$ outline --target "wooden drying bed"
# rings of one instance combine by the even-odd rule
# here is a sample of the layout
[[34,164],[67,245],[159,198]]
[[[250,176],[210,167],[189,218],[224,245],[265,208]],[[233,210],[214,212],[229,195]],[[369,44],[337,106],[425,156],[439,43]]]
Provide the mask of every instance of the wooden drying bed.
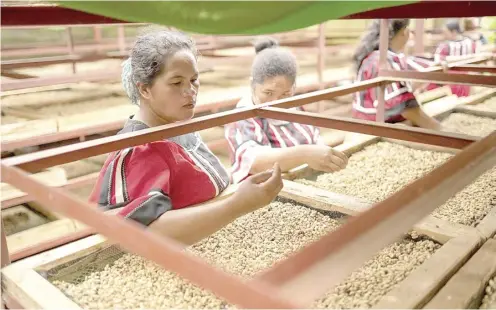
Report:
[[[432,292],[438,289],[438,284],[444,281],[466,260],[482,241],[474,229],[463,227],[432,218],[428,218],[413,227],[421,234],[425,235],[442,244],[441,248],[430,258],[414,271],[393,290],[382,298],[377,306],[381,308],[392,305],[403,308],[410,308],[420,306],[427,301]],[[103,236],[96,235],[46,252],[13,264],[3,270],[3,274],[5,289],[25,307],[44,309],[52,309],[55,305],[70,309],[83,309],[42,276],[49,274],[51,269],[57,268],[68,263],[97,253],[109,244]],[[344,199],[322,209],[318,203],[311,202],[320,199],[320,195],[315,193],[307,193],[303,194],[293,190],[291,181],[285,181],[285,187],[295,200],[304,200],[306,205],[315,209],[330,210],[337,210],[349,215],[356,215],[356,206],[366,207],[351,197],[341,197]],[[421,287],[417,286],[415,294],[406,300],[404,291],[409,291],[413,283],[425,283]],[[441,263],[444,268],[439,268]]]
[[[38,244],[45,244],[55,239],[59,236],[70,236],[76,234],[80,234],[85,231],[89,232],[88,227],[69,218],[65,218],[20,233],[8,239],[10,247],[12,258],[16,260],[32,253],[32,249]],[[430,103],[424,107],[427,113],[435,117],[443,115],[457,109],[458,107],[477,103],[494,94],[496,90],[489,90],[464,99],[457,100],[451,96]],[[365,140],[358,140],[337,146],[336,148],[350,155],[367,145],[375,142],[381,138],[375,137],[364,137]],[[89,184],[93,184],[96,180],[98,173],[88,175],[70,180],[65,184],[61,186],[65,189],[69,189],[81,187]],[[28,202],[34,200],[33,196],[26,195],[2,201],[2,209]],[[300,167],[284,175],[284,178],[292,180],[306,175],[313,172],[305,167]],[[298,190],[299,184],[295,183],[292,187],[284,188],[280,196],[293,199],[301,203],[308,203],[303,200],[297,200],[292,197],[293,190]],[[314,200],[322,205],[326,205],[330,202],[328,200]],[[415,144],[419,148],[427,148],[424,144]],[[431,150],[437,149],[434,147],[428,147]],[[396,140],[397,144],[402,142]]]

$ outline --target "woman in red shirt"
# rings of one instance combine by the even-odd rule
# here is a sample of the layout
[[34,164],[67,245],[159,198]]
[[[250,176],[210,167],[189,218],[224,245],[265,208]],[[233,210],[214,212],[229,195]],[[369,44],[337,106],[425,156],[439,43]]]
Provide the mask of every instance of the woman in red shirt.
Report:
[[[347,158],[344,154],[325,145],[321,142],[318,128],[308,125],[269,119],[260,117],[256,117],[251,119],[239,121],[225,126],[225,132],[229,145],[231,157],[233,163],[232,174],[233,183],[240,182],[248,176],[271,167],[275,162],[279,163],[283,172],[307,163],[312,168],[320,171],[331,172],[339,170],[345,167],[347,163]],[[256,55],[252,65],[251,80],[251,95],[241,99],[236,108],[247,107],[290,97],[294,95],[297,70],[297,64],[294,55],[288,50],[279,47],[278,42],[271,38],[263,38],[256,43],[255,47]],[[304,110],[301,108],[294,108],[294,110]]]
[[[402,81],[403,82],[395,82],[387,85],[385,91],[385,118],[386,122],[391,123],[401,122],[407,120],[411,121],[415,126],[437,130],[441,129],[439,122],[425,113],[418,104],[413,92],[416,87],[421,85],[414,84]],[[379,36],[380,24],[378,20],[375,20],[361,41],[353,56],[357,73],[356,78],[357,82],[363,81],[377,77],[379,72]],[[386,63],[389,69],[400,70],[409,70],[408,59],[402,52],[410,36],[409,23],[409,19],[391,19],[389,22],[389,49],[387,52],[387,59]],[[357,92],[354,97],[353,108],[353,116],[357,118],[376,121],[378,87]]]
[[[277,164],[272,171],[262,172],[249,178],[241,184],[235,194],[225,199],[197,207],[193,206],[218,196],[229,184],[229,176],[219,161],[204,144],[197,132],[131,147],[112,153],[105,162],[90,200],[97,203],[103,209],[138,222],[156,232],[173,238],[185,244],[192,244],[220,229],[238,217],[255,210],[270,203],[277,195],[282,187],[281,172]],[[193,41],[181,33],[160,29],[144,34],[138,38],[131,52],[131,56],[123,65],[122,81],[128,95],[133,103],[139,105],[139,112],[129,119],[119,134],[123,134],[189,119],[193,117],[200,83],[197,62],[197,51]]]

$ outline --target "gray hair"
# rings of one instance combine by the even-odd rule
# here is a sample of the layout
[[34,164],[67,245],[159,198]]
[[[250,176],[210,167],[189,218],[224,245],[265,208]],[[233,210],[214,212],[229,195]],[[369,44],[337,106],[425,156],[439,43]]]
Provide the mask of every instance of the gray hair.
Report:
[[279,76],[284,76],[294,83],[296,81],[297,69],[297,64],[295,56],[288,50],[279,47],[278,43],[274,38],[266,37],[258,40],[255,44],[255,50],[257,54],[252,65],[252,85],[261,84],[268,78]]
[[197,50],[194,41],[183,33],[175,31],[171,31],[165,28],[154,28],[145,30],[147,31],[138,37],[132,49],[130,58],[123,62],[122,67],[122,84],[128,96],[131,100],[133,104],[139,105],[140,101],[140,95],[137,84],[142,83],[146,85],[151,85],[155,79],[163,70],[168,57],[180,50],[190,50],[196,58]]

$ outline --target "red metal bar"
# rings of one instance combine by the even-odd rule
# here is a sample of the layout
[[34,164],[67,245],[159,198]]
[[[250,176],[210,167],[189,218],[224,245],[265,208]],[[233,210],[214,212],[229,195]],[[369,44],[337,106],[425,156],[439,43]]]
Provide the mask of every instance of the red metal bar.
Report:
[[99,15],[84,12],[57,6],[9,6],[5,7],[2,7],[1,22],[3,27],[10,26],[47,26],[56,25],[61,26],[79,24],[120,24],[127,23],[126,21],[110,18]]
[[461,134],[441,132],[427,129],[403,126],[399,126],[385,123],[379,123],[371,121],[359,120],[341,117],[337,117],[323,116],[316,113],[286,110],[277,108],[268,107],[256,111],[259,117],[281,120],[312,125],[319,127],[330,128],[344,131],[361,133],[371,135],[427,144],[459,149],[465,148],[474,142],[479,140],[479,138]]
[[487,72],[491,73],[496,74],[496,66],[475,65],[474,64],[470,65],[466,64],[468,65],[462,65],[450,66],[450,70],[457,71],[477,72]]
[[406,71],[388,70],[380,70],[379,76],[392,80],[413,80],[431,82],[436,82],[446,84],[459,84],[481,86],[496,86],[496,76],[476,74],[452,74],[440,72],[423,72],[404,70]]
[[[66,30],[67,34],[68,46],[68,53],[70,56],[74,55],[74,41],[71,27],[67,27]],[[72,68],[73,74],[76,74],[76,64],[73,60],[72,63]]]
[[89,157],[107,153],[129,147],[163,139],[226,124],[239,120],[254,117],[256,109],[272,106],[273,107],[290,108],[345,95],[368,88],[378,86],[386,82],[381,78],[377,78],[357,83],[350,86],[345,86],[304,94],[281,100],[275,101],[261,105],[195,118],[191,120],[143,130],[137,132],[99,139],[62,147],[14,157],[2,160],[5,165],[16,166],[30,172],[35,172],[45,168]]
[[[387,69],[387,56],[389,41],[389,28],[388,23],[389,23],[388,19],[382,19],[380,22],[380,31],[379,54],[380,52],[379,59],[379,70]],[[376,116],[376,121],[381,123],[385,121],[385,85],[381,85],[377,94],[378,98],[377,97],[378,102]]]
[[94,228],[110,240],[117,243],[126,250],[148,259],[196,284],[212,292],[230,302],[244,308],[300,308],[300,305],[282,299],[274,288],[263,283],[257,283],[249,284],[240,278],[226,273],[208,264],[196,256],[183,251],[183,245],[169,238],[150,232],[137,223],[123,219],[113,215],[106,214],[93,205],[83,202],[68,195],[61,189],[49,187],[35,180],[18,168],[2,165],[2,177],[4,181],[24,191],[28,191],[41,204],[53,211],[75,219]]
[[49,77],[41,78],[26,79],[18,81],[4,81],[1,83],[2,91],[14,90],[19,89],[52,85],[74,83],[83,82],[94,82],[112,80],[118,79],[121,73],[120,71],[100,71],[96,72],[93,72],[81,74],[77,74],[66,76]]
[[353,272],[384,247],[396,241],[413,226],[458,192],[496,164],[496,131],[479,141],[472,144],[449,160],[426,175],[400,190],[388,198],[357,216],[350,219],[342,226],[278,264],[256,279],[266,281],[281,288],[285,296],[292,296],[301,303],[308,303],[327,292]]
[[[323,84],[324,79],[325,61],[326,46],[325,29],[325,23],[323,23],[319,25],[318,32],[318,41],[317,43],[318,47],[317,68],[318,78],[318,82],[321,86],[320,85],[320,89],[324,89]],[[322,112],[324,108],[323,103],[324,102],[319,102],[318,105],[318,112]]]
[[423,55],[424,53],[424,19],[417,19],[415,22],[415,39],[414,54],[417,55]]

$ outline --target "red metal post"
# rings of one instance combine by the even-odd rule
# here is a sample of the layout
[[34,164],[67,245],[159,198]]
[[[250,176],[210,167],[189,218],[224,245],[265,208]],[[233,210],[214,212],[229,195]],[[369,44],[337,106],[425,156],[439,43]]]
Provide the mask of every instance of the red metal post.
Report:
[[[0,219],[1,231],[1,254],[0,252],[1,258],[1,265],[0,267],[2,268],[10,264],[10,260],[9,255],[7,243],[5,232],[3,226],[3,220]],[[5,309],[3,295],[4,297],[3,290],[3,284],[1,290],[2,290],[0,298],[0,303],[1,309]]]
[[[325,31],[325,23],[323,23],[319,25],[318,32],[318,57],[317,61],[318,71],[318,82],[320,86],[320,89],[323,89],[324,85],[324,81],[325,59],[326,42]],[[320,102],[316,105],[318,105],[318,111],[321,112],[324,110],[323,102]]]
[[[379,53],[380,51],[379,58],[379,70],[387,68],[387,53],[389,41],[389,34],[388,19],[382,19],[380,22],[380,40]],[[381,85],[377,94],[378,98],[377,97],[378,105],[377,103],[376,122],[385,122],[385,89],[386,85]]]
[[423,55],[424,51],[424,19],[416,19],[415,24],[415,37],[414,54],[418,56]]
[[[67,27],[66,30],[67,34],[68,46],[68,50],[69,56],[74,56],[75,52],[74,51],[74,41],[71,27]],[[73,60],[72,63],[72,68],[73,74],[76,74],[76,61]]]
[[119,25],[118,28],[118,41],[119,51],[123,54],[126,50],[125,33],[125,30],[123,25]]

